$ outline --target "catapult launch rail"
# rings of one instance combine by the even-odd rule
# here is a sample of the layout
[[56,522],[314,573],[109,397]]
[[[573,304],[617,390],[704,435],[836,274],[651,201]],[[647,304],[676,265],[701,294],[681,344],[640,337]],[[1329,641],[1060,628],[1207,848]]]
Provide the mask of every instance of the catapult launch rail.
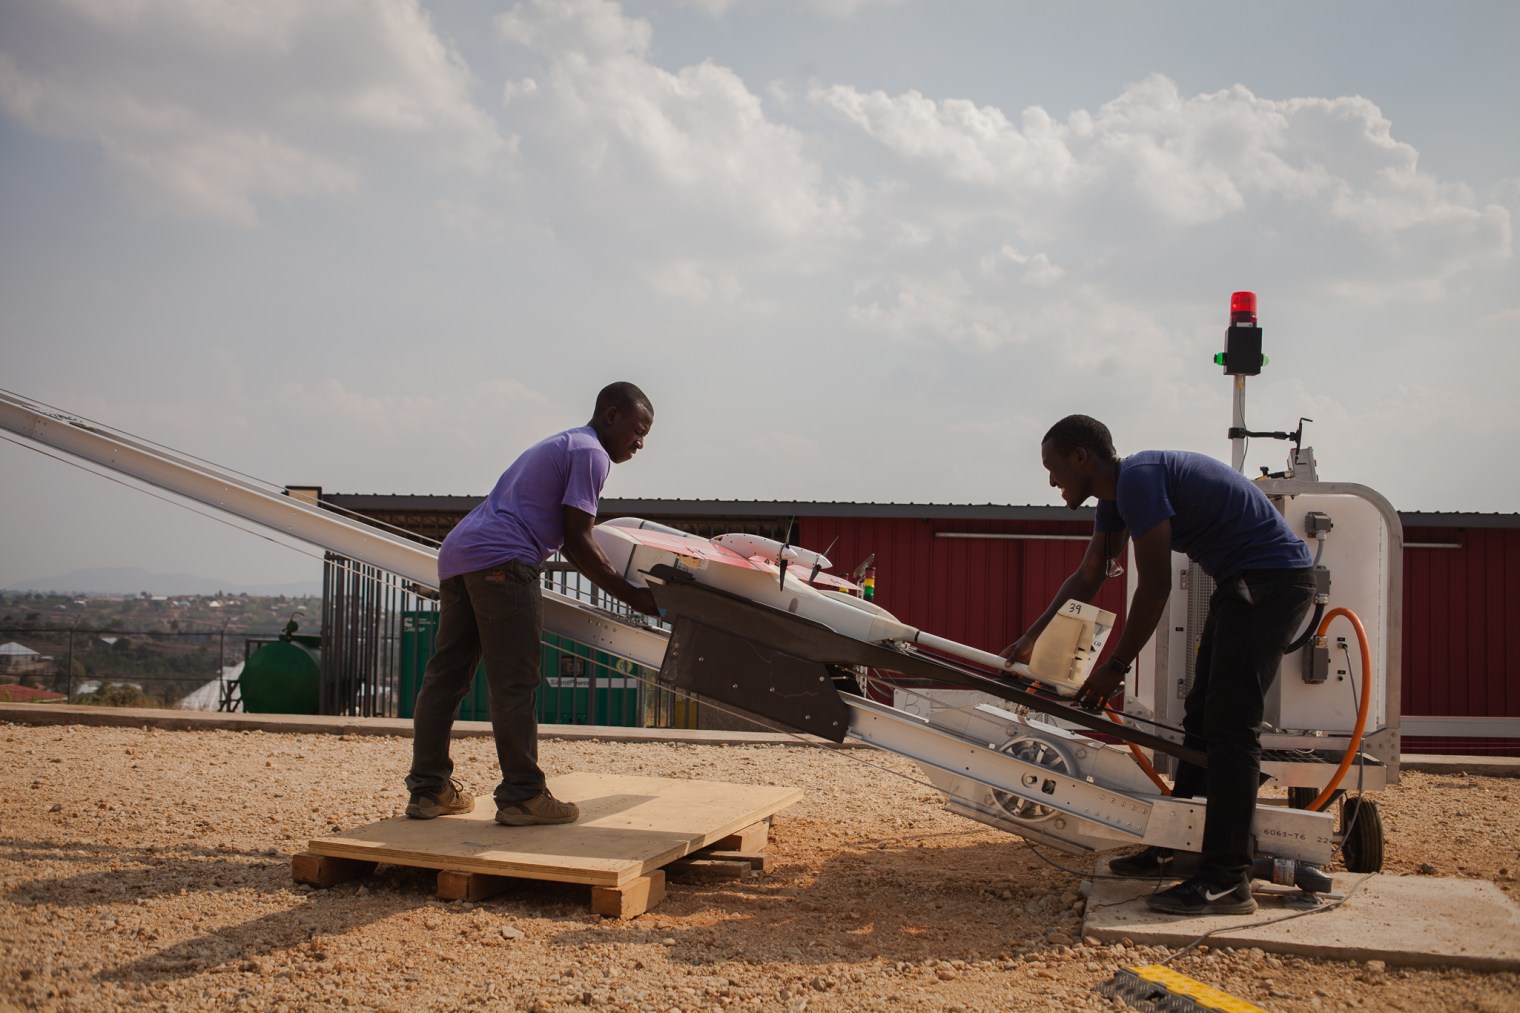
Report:
[[[1140,773],[1124,749],[1016,713],[1029,707],[1175,754],[1180,747],[938,659],[845,636],[733,596],[668,580],[653,590],[675,625],[674,633],[633,623],[547,589],[543,592],[545,629],[659,672],[661,681],[837,741],[855,739],[915,760],[957,813],[1078,854],[1141,842],[1186,850],[1200,849],[1204,802],[1164,798]],[[428,587],[436,587],[437,550],[244,480],[221,469],[95,426],[11,394],[0,392],[0,427],[22,438]],[[927,719],[837,689],[833,681],[846,666],[869,666],[987,690],[1007,705],[954,709]],[[1260,805],[1257,820],[1265,851],[1312,867],[1329,861],[1333,853],[1334,821],[1328,814]],[[747,664],[732,652],[736,635],[750,660]]]
[[[433,548],[262,487],[210,465],[94,427],[83,420],[63,415],[11,394],[0,392],[0,427],[33,443],[43,445],[293,538],[392,573],[426,587],[437,587],[437,552]],[[550,630],[602,651],[657,670],[664,656],[666,639],[662,632],[623,621],[565,595],[546,589],[544,593],[545,624]]]

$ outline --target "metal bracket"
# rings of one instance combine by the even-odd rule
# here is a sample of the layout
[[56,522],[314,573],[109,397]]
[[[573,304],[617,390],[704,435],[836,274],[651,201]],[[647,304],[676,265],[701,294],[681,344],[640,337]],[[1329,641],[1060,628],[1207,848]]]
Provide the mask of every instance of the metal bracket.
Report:
[[836,742],[843,741],[848,724],[848,711],[834,686],[829,669],[821,663],[793,655],[764,642],[683,616],[677,619],[661,673],[661,682]]

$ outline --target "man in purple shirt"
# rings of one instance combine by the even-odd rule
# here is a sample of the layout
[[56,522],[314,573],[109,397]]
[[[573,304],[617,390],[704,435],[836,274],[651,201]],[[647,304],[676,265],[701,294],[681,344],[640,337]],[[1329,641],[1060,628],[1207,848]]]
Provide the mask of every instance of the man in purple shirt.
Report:
[[[1119,460],[1107,427],[1086,415],[1072,415],[1055,424],[1041,442],[1041,460],[1068,507],[1075,510],[1090,497],[1098,498],[1094,533],[1079,568],[1068,577],[1047,609],[1003,655],[1027,663],[1035,640],[1067,599],[1091,602],[1106,578],[1122,572],[1114,564],[1133,538],[1137,585],[1121,634],[1109,659],[1091,673],[1076,697],[1079,705],[1098,710],[1120,689],[1134,659],[1155,630],[1171,590],[1171,552],[1185,552],[1216,582],[1198,649],[1194,680],[1184,703],[1184,745],[1207,754],[1207,769],[1183,762],[1179,767],[1172,795],[1208,798],[1200,861],[1196,875],[1147,899],[1149,907],[1170,914],[1240,914],[1256,910],[1249,877],[1253,852],[1252,826],[1260,779],[1260,730],[1266,693],[1276,677],[1285,650],[1305,621],[1315,590],[1310,552],[1258,486],[1222,462],[1198,453],[1147,450]],[[1149,846],[1138,854],[1110,861],[1110,872],[1127,876],[1173,878],[1173,852]]]
[[484,659],[493,732],[503,778],[495,790],[496,822],[511,826],[572,823],[579,815],[578,806],[552,797],[537,761],[536,691],[539,684],[542,628],[541,572],[543,563],[557,550],[603,591],[650,615],[658,611],[650,590],[634,586],[615,571],[592,537],[601,491],[612,464],[628,461],[641,449],[654,421],[650,399],[631,382],[609,384],[599,394],[589,424],[553,435],[526,450],[502,475],[492,492],[448,534],[439,552],[440,614],[435,644],[414,708],[414,757],[406,783],[410,796],[406,816],[421,819],[473,811],[474,798],[454,780],[449,749],[452,725],[479,663]]

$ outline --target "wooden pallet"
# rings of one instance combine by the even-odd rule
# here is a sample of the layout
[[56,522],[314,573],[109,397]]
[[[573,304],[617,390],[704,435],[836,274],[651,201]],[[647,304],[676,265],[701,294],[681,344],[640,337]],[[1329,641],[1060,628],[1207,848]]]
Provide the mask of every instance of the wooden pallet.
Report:
[[654,907],[664,897],[667,868],[672,879],[694,881],[739,877],[770,867],[765,848],[773,813],[801,799],[801,789],[605,774],[573,773],[549,779],[550,790],[559,798],[577,802],[582,814],[576,823],[559,826],[507,827],[494,823],[495,806],[489,796],[477,799],[474,812],[424,821],[398,817],[311,841],[292,861],[294,880],[323,888],[371,872],[380,863],[438,869],[437,896],[443,899],[478,900],[509,888],[516,879],[546,880],[590,885],[593,912],[628,919]]

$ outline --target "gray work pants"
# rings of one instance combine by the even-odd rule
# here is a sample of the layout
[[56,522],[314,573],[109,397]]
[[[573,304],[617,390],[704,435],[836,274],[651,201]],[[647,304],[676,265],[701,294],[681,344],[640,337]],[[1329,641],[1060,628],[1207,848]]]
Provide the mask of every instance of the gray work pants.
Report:
[[498,806],[511,805],[543,793],[546,781],[537,761],[536,692],[540,678],[542,599],[538,567],[523,563],[512,563],[447,579],[440,585],[440,615],[434,646],[414,707],[413,763],[405,784],[410,792],[440,789],[454,773],[449,751],[452,726],[482,657],[489,694],[490,716],[502,778],[494,793]]

